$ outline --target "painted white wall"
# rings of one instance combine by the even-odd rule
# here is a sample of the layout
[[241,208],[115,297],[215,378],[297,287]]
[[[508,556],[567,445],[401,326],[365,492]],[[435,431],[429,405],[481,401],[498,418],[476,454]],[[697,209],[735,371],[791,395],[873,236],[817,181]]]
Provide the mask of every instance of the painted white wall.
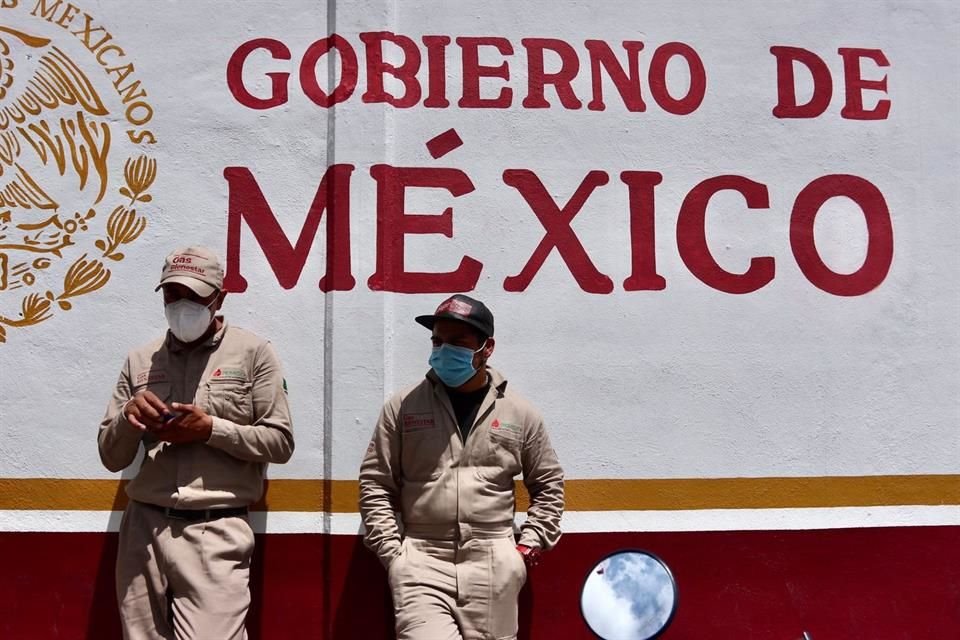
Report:
[[[112,268],[111,283],[40,326],[10,331],[0,350],[0,477],[108,477],[94,449],[97,425],[126,351],[164,331],[160,298],[153,291],[165,253],[187,240],[226,250],[227,166],[250,167],[289,237],[295,238],[328,162],[356,164],[350,200],[354,290],[325,295],[316,286],[325,269],[323,228],[296,288],[281,289],[249,231],[242,238],[242,270],[250,289],[225,302],[229,319],[272,339],[286,367],[298,448],[291,463],[270,469],[274,478],[353,478],[385,394],[417,381],[427,368],[428,334],[411,319],[433,309],[444,294],[387,294],[367,289],[376,259],[376,186],[368,171],[373,164],[455,167],[468,173],[477,190],[454,201],[441,190],[408,195],[408,211],[434,212],[454,206],[454,237],[408,236],[407,269],[446,272],[468,254],[485,264],[475,293],[496,313],[498,343],[493,361],[544,413],[569,478],[613,478],[954,473],[959,452],[960,244],[956,215],[960,202],[960,141],[955,119],[960,98],[960,11],[950,2],[725,2],[491,3],[387,2],[338,3],[334,10],[316,2],[83,2],[77,5],[107,27],[126,51],[154,106],[158,174],[146,232]],[[550,109],[523,109],[526,74],[521,37],[561,38],[578,48],[582,72],[573,87],[585,105],[591,96],[584,39],[643,40],[642,70],[658,45],[677,40],[693,46],[707,67],[707,95],[700,108],[688,117],[666,114],[645,94],[648,111],[629,114],[608,84],[605,112],[563,110],[549,87]],[[805,280],[791,254],[787,227],[793,199],[809,181],[832,172],[866,177],[883,192],[893,219],[895,255],[886,281],[867,295],[847,299],[822,292]],[[458,48],[448,47],[448,109],[399,109],[360,102],[366,83],[361,33],[382,29],[406,35],[501,36],[511,40],[512,109],[459,110]],[[503,279],[519,272],[543,235],[542,225],[501,175],[508,168],[530,168],[563,203],[590,169],[607,171],[611,181],[593,194],[572,225],[593,261],[616,285],[610,295],[584,294],[554,251],[525,293],[504,292]],[[708,236],[723,267],[742,272],[753,255],[770,255],[778,261],[774,282],[742,297],[712,290],[691,275],[678,256],[674,226],[682,199],[699,181],[729,172],[768,185],[770,209],[747,212],[738,196],[719,197],[709,213]],[[771,45],[803,46],[824,58],[835,78],[833,104],[816,120],[782,120],[771,116],[777,93]],[[657,170],[665,176],[656,193],[657,264],[668,285],[664,291],[624,292],[622,282],[631,273],[627,190],[617,177],[624,170]],[[309,44],[335,30],[354,46],[360,59],[360,86],[334,113],[310,103],[295,80],[300,57]],[[278,69],[292,72],[289,103],[258,112],[238,104],[225,85],[226,62],[239,45],[257,36],[280,39],[291,49],[293,61],[252,61],[249,78]],[[881,48],[892,65],[884,71],[864,62],[864,77],[888,76],[891,117],[873,122],[843,120],[840,47]],[[867,246],[859,210],[834,200],[822,211],[816,231],[826,258],[839,272],[857,269]],[[75,37],[29,14],[35,2],[0,10],[0,24],[51,37],[86,69],[112,108],[119,104],[107,80]],[[423,143],[454,127],[465,145],[439,161],[429,157]],[[20,296],[0,290],[0,313],[15,310]]]

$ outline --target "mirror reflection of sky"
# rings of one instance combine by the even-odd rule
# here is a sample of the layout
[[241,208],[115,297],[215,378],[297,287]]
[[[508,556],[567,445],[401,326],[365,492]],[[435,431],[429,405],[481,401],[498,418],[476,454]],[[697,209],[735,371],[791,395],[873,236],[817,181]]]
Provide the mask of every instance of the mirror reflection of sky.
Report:
[[644,640],[651,637],[661,629],[668,619],[672,610],[675,596],[673,584],[665,568],[655,559],[648,555],[636,552],[622,552],[607,558],[593,569],[586,580],[581,597],[582,610],[589,626],[600,636],[606,640]]

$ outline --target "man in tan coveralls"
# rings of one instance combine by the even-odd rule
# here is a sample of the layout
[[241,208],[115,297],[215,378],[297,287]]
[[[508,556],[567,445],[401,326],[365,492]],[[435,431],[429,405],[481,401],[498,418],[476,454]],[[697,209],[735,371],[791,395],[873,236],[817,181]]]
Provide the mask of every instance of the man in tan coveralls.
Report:
[[[511,389],[502,375],[485,364],[494,351],[493,315],[481,301],[457,294],[443,302],[433,315],[416,317],[417,322],[432,330],[431,369],[421,383],[390,398],[383,408],[360,470],[360,508],[365,530],[365,542],[387,569],[395,609],[397,638],[401,640],[515,639],[518,628],[517,596],[541,550],[551,549],[558,541],[564,501],[563,474],[538,411]],[[530,506],[517,545],[514,539],[514,478],[520,473],[530,495]]]
[[286,463],[295,448],[281,365],[270,343],[249,332],[229,325],[218,313],[224,299],[222,266],[214,253],[202,247],[186,247],[167,256],[160,282],[170,331],[162,338],[129,353],[97,436],[102,463],[113,472],[130,466],[143,444],[143,463],[126,490],[130,500],[121,523],[116,571],[117,593],[125,638],[226,640],[247,638],[244,622],[250,602],[248,582],[254,537],[247,518],[247,507],[261,497],[267,462]]

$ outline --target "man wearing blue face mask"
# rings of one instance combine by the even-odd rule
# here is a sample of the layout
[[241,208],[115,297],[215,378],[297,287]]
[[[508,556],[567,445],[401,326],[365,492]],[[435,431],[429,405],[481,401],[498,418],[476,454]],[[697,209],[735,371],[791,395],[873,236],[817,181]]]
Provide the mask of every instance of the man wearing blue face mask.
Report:
[[245,617],[250,602],[249,573],[255,537],[248,521],[247,508],[261,497],[267,463],[286,463],[293,451],[292,425],[280,363],[269,342],[229,323],[218,313],[224,299],[222,266],[215,252],[196,246],[181,248],[167,256],[157,289],[162,290],[164,313],[170,330],[164,337],[129,353],[97,435],[101,460],[111,472],[129,467],[142,447],[144,461],[125,489],[130,499],[121,522],[116,570],[116,587],[124,638],[188,638],[245,639]]
[[[360,508],[365,531],[364,541],[386,567],[394,604],[398,640],[515,639],[518,625],[517,596],[540,553],[558,543],[564,501],[563,474],[539,412],[509,386],[504,376],[487,364],[494,351],[494,318],[486,304],[459,293],[442,302],[434,314],[416,317],[416,321],[431,330],[430,370],[421,383],[390,398],[383,408],[360,470]],[[531,498],[527,514],[516,541],[514,529],[514,479],[520,474]]]

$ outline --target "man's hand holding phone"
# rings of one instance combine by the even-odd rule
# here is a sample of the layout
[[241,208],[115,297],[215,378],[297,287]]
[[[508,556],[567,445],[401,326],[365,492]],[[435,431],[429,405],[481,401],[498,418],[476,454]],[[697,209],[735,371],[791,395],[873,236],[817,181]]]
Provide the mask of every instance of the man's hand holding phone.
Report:
[[163,427],[169,420],[166,416],[173,416],[170,408],[152,392],[147,389],[139,392],[127,402],[123,409],[124,418],[134,427],[141,431],[155,432]]
[[208,440],[211,434],[213,422],[211,417],[202,409],[192,404],[186,404],[174,402],[171,406],[171,412],[176,416],[164,424],[164,428],[156,434],[159,439],[174,443],[204,442]]
[[176,443],[202,442],[209,439],[212,428],[212,418],[200,408],[192,404],[172,403],[168,406],[148,389],[137,393],[125,406],[123,410],[125,419],[138,430],[151,433],[160,440]]

